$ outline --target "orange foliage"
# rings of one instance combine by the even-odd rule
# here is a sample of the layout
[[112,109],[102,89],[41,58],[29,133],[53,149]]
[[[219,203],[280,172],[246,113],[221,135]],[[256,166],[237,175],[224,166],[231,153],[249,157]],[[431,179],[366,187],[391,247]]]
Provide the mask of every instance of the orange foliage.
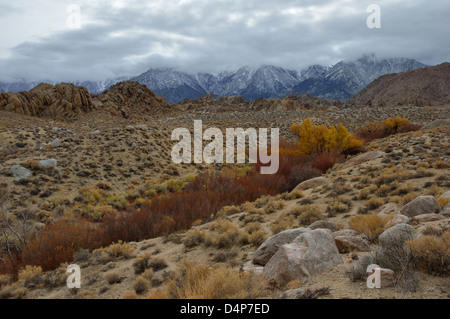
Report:
[[360,138],[367,142],[371,141],[375,139],[382,138],[398,133],[402,133],[419,130],[421,126],[417,125],[411,124],[408,119],[399,117],[394,118],[389,118],[383,121],[377,122],[370,122],[356,131],[356,135]]
[[341,124],[328,128],[323,125],[318,126],[312,124],[311,120],[308,118],[303,121],[301,125],[297,125],[295,124],[291,126],[290,130],[299,137],[297,145],[297,149],[299,153],[308,155],[315,154],[319,154],[325,152],[354,152],[362,148],[363,142],[355,137]]
[[61,221],[54,224],[49,225],[30,241],[24,249],[22,253],[22,261],[23,265],[30,265],[41,266],[44,271],[55,269],[62,263],[72,261],[74,253],[82,248],[93,249],[101,247],[105,242],[102,229],[84,221],[78,221],[75,223],[65,221]]

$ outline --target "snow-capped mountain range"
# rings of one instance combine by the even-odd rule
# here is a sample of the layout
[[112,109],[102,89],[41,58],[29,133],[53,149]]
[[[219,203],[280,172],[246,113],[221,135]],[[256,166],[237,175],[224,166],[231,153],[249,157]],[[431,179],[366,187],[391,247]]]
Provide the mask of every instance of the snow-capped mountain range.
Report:
[[[197,98],[205,94],[212,93],[218,97],[226,96],[241,95],[244,99],[253,100],[257,98],[278,98],[292,94],[308,94],[322,98],[332,99],[347,100],[380,76],[386,74],[403,72],[425,67],[425,65],[413,59],[401,58],[379,59],[374,55],[366,55],[353,62],[346,62],[342,61],[332,66],[314,65],[299,71],[286,69],[278,66],[266,65],[256,68],[245,66],[233,72],[228,71],[217,74],[201,73],[188,73],[169,68],[161,68],[151,69],[135,77],[123,77],[96,82],[90,81],[78,81],[73,83],[80,86],[85,86],[91,93],[98,94],[106,90],[115,83],[127,80],[136,81],[147,86],[156,93],[162,95],[170,102],[175,103],[186,98],[190,99]],[[0,92],[16,92],[29,90],[41,82],[56,84],[52,81],[46,81],[32,82],[23,80],[12,83],[0,83]]]

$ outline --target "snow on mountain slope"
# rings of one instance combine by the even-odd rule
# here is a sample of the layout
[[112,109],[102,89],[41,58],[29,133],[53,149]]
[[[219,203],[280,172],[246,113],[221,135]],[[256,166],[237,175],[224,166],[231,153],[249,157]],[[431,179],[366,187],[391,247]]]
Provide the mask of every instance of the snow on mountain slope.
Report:
[[[176,103],[185,99],[193,99],[211,93],[218,97],[240,95],[246,99],[253,100],[260,97],[267,98],[277,98],[297,93],[314,95],[321,98],[347,100],[379,77],[386,74],[404,72],[425,67],[425,65],[413,59],[401,58],[379,59],[373,54],[363,56],[355,61],[346,62],[342,61],[331,67],[318,65],[313,65],[300,71],[286,69],[278,66],[266,65],[256,68],[245,66],[235,71],[225,71],[217,74],[203,73],[188,73],[169,68],[158,68],[150,69],[138,76],[130,78],[124,77],[96,82],[92,81],[78,81],[73,84],[86,87],[90,93],[98,94],[106,90],[115,83],[126,80],[135,81],[145,85],[156,93],[164,96],[169,102]],[[13,83],[0,83],[0,92],[16,92],[29,90],[41,82],[57,84],[51,81],[30,82],[23,79]]]

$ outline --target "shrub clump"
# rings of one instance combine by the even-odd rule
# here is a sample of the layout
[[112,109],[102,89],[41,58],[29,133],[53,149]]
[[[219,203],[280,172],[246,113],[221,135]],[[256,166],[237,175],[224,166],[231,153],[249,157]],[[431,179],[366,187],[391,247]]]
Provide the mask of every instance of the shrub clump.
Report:
[[378,240],[379,235],[385,231],[387,223],[390,221],[391,217],[382,217],[375,214],[369,215],[360,215],[352,216],[349,221],[350,227],[354,230],[365,235],[371,242],[376,243]]

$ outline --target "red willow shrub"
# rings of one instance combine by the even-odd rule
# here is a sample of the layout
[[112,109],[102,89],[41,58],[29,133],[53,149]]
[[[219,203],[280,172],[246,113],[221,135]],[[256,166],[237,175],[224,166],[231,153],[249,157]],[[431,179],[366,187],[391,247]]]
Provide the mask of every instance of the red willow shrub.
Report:
[[408,119],[399,117],[389,118],[385,120],[377,122],[368,122],[365,126],[361,127],[356,131],[356,135],[367,143],[373,140],[383,138],[392,135],[400,133],[405,133],[418,130],[423,126],[410,123]]
[[[296,144],[281,141],[283,150],[279,156],[279,169],[277,173],[272,175],[263,175],[259,173],[262,165],[259,160],[249,172],[243,177],[237,173],[209,171],[201,173],[188,185],[181,191],[158,195],[147,201],[139,208],[135,207],[122,212],[118,215],[106,214],[100,223],[94,224],[81,220],[74,222],[60,221],[46,227],[34,237],[24,249],[21,256],[16,262],[22,265],[32,265],[41,266],[44,271],[57,268],[61,263],[72,261],[75,252],[82,248],[92,250],[119,241],[139,241],[169,234],[177,231],[189,229],[195,221],[199,219],[206,220],[210,218],[226,205],[239,205],[247,201],[253,201],[263,195],[274,195],[291,190],[301,182],[320,175],[344,157],[340,152],[324,152],[320,154],[302,155],[295,151]],[[4,270],[17,274],[19,267],[15,266]]]
[[110,243],[108,239],[104,236],[104,232],[101,226],[94,225],[83,220],[79,220],[74,223],[66,221],[59,221],[54,224],[49,225],[30,240],[28,244],[22,252],[21,261],[22,265],[30,265],[41,266],[44,271],[55,269],[62,263],[71,261],[75,252],[82,248],[89,249],[94,249]]

